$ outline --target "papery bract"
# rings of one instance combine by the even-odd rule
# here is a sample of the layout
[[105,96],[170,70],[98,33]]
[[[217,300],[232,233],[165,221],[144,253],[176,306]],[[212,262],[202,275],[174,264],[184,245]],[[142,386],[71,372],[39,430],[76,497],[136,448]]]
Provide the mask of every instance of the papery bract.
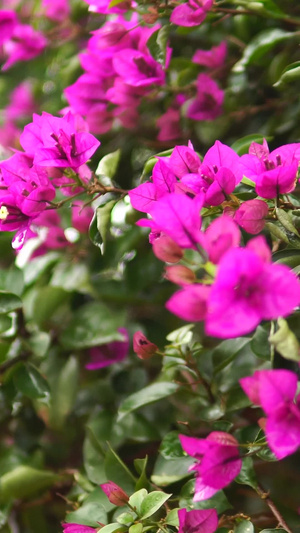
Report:
[[214,0],[188,0],[188,1],[175,7],[171,15],[170,20],[175,25],[189,27],[196,26],[202,23],[206,17],[207,13],[211,8]]
[[202,50],[198,49],[195,53],[192,59],[193,62],[209,68],[214,69],[223,66],[226,57],[227,51],[227,46],[226,41],[222,41],[219,45],[211,48],[211,50]]
[[5,71],[12,67],[16,62],[27,61],[42,53],[47,44],[47,39],[43,34],[35,30],[29,25],[17,24],[14,28],[13,32],[10,38],[3,43],[3,52],[7,59],[3,65],[1,70]]
[[205,320],[207,313],[209,298],[211,287],[206,285],[195,284],[185,286],[183,289],[173,294],[166,304],[167,309],[174,314],[187,321],[200,321]]
[[265,218],[268,214],[268,205],[264,201],[257,199],[254,199],[243,202],[236,212],[235,211],[234,219],[244,230],[251,234],[256,234],[260,232],[264,228],[265,224]]
[[213,120],[222,113],[222,107],[224,99],[224,91],[220,89],[216,82],[206,74],[200,74],[197,79],[197,94],[194,100],[190,104],[187,109],[187,117],[198,121],[205,120]]
[[271,449],[279,460],[295,452],[300,445],[300,397],[294,399],[297,389],[297,375],[291,371],[285,370],[263,370],[261,371],[256,371],[253,376],[242,378],[240,381],[241,386],[252,402],[262,407],[267,415],[267,420],[265,426],[265,430],[268,443]]
[[210,509],[192,510],[188,511],[184,508],[185,509],[179,509],[178,513],[179,521],[179,528],[178,533],[214,533],[218,526],[218,518],[217,513],[215,509]]
[[194,501],[201,501],[209,498],[219,490],[228,485],[240,472],[242,465],[242,461],[239,455],[238,443],[234,437],[227,433],[219,431],[214,431],[208,435],[207,439],[201,439],[189,437],[182,435],[179,436],[183,449],[198,461],[192,469],[196,471],[196,483]]
[[96,529],[89,526],[84,525],[75,523],[63,523],[62,525],[63,529],[63,533],[96,533]]

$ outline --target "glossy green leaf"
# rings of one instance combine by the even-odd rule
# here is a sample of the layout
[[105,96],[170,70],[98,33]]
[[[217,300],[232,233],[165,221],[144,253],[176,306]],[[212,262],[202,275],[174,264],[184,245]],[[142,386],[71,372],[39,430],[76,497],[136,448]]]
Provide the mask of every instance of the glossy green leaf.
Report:
[[294,361],[300,361],[300,346],[298,340],[296,336],[290,329],[286,320],[280,317],[277,321],[278,327],[277,331],[271,335],[270,334],[269,340],[270,344],[286,359]]
[[121,152],[119,149],[106,155],[101,159],[95,172],[96,176],[106,176],[110,178],[114,177],[119,163]]
[[[231,146],[232,149],[237,152],[240,156],[247,153],[251,144],[254,142],[261,144],[262,144],[265,137],[261,134],[251,134],[241,138],[234,142]],[[266,141],[271,140],[271,138],[267,136]]]
[[44,490],[52,486],[63,478],[58,475],[46,470],[39,470],[26,465],[20,465],[11,471],[6,473],[1,477],[0,494],[0,501],[7,501],[22,498],[28,498],[35,494],[39,494]]
[[98,302],[91,302],[78,309],[73,315],[71,322],[61,336],[60,340],[64,348],[69,349],[81,349],[109,343],[115,340],[123,341],[123,335],[117,331],[123,324],[123,312],[111,311],[105,304]]
[[191,475],[189,469],[194,463],[194,459],[190,457],[182,457],[174,459],[166,459],[160,455],[159,455],[155,464],[152,476],[151,477],[152,482],[159,486],[167,486],[178,481],[183,479]]
[[0,314],[3,314],[11,312],[21,308],[22,306],[22,302],[20,298],[16,295],[12,293],[5,291],[0,291]]
[[166,524],[176,527],[179,527],[179,519],[178,514],[179,508],[174,508],[176,509],[173,509],[169,512],[168,513],[166,517]]
[[[107,513],[108,509],[106,507],[108,500],[106,496],[101,489],[102,488],[97,487],[94,491],[90,493],[84,501],[82,506],[78,509],[67,514],[64,522],[71,523],[76,523],[93,527],[98,528],[100,524],[107,524]],[[112,508],[111,504],[109,508],[110,509]],[[120,529],[120,524],[117,524]]]
[[66,362],[60,373],[57,381],[51,392],[52,397],[50,417],[51,426],[57,429],[62,428],[67,416],[71,411],[73,407],[77,392],[79,373],[79,368],[78,363],[75,357],[71,356]]
[[283,71],[280,77],[274,85],[274,87],[279,87],[284,84],[289,83],[296,81],[300,78],[300,61],[297,61],[287,66]]
[[256,477],[253,465],[253,461],[251,457],[244,457],[242,462],[242,466],[241,470],[239,474],[235,479],[235,481],[241,484],[243,484],[251,486],[255,491],[258,486],[258,483]]
[[142,515],[141,514],[141,509],[142,503],[147,495],[148,495],[148,491],[144,488],[142,488],[131,495],[129,499],[129,503],[135,510],[138,516]]
[[159,29],[152,33],[150,37],[147,42],[147,46],[153,58],[159,63],[164,66],[165,66],[167,46],[170,30],[170,25],[166,24]]
[[270,326],[258,326],[252,338],[251,343],[251,348],[255,354],[259,357],[263,359],[270,360],[271,351],[270,350],[269,338],[270,330]]
[[162,456],[166,459],[171,459],[179,457],[185,457],[185,454],[182,448],[179,438],[179,433],[174,431],[167,434],[163,439],[159,450]]
[[253,523],[247,520],[244,520],[238,524],[234,527],[234,533],[254,533],[254,528]]
[[223,513],[227,510],[232,508],[232,506],[229,502],[225,494],[222,490],[218,491],[215,495],[208,499],[203,501],[194,502],[195,480],[193,479],[187,482],[182,488],[180,494],[180,498],[179,502],[180,508],[187,508],[188,510],[192,508],[199,509],[208,509],[215,508],[219,515]]
[[293,38],[297,37],[294,32],[288,32],[279,28],[270,28],[263,31],[256,35],[253,39],[246,47],[243,52],[241,60],[236,63],[233,68],[233,72],[243,72],[248,65],[253,63],[261,58],[265,54],[277,45],[277,44]]
[[159,382],[150,385],[139,391],[129,396],[124,400],[119,409],[119,420],[129,413],[146,405],[156,402],[173,394],[178,390],[178,385],[174,383],[166,382]]
[[49,403],[50,399],[50,389],[47,381],[38,370],[32,364],[28,363],[26,364],[22,364],[18,366],[13,375],[13,378],[16,389],[26,396],[32,399],[36,399],[43,400],[44,403]]
[[167,494],[161,491],[153,491],[146,496],[143,501],[141,505],[141,514],[140,518],[144,520],[144,519],[148,518],[158,511],[162,506],[171,496],[171,494]]

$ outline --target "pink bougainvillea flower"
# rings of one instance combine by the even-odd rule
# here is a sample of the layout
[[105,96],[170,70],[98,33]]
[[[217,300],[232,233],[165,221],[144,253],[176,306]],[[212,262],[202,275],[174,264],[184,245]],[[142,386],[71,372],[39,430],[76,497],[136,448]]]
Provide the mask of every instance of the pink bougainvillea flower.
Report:
[[195,458],[197,462],[192,468],[196,473],[196,480],[194,501],[201,501],[209,498],[233,481],[240,471],[242,466],[242,461],[239,455],[238,442],[233,436],[227,433],[218,431],[214,431],[208,435],[207,439],[201,439],[189,437],[182,435],[179,436],[182,446],[185,452]]
[[11,92],[9,105],[5,108],[5,117],[10,121],[17,121],[21,119],[25,116],[29,116],[33,113],[35,106],[34,99],[30,82],[26,81],[20,84]]
[[237,225],[230,217],[224,215],[214,220],[210,225],[209,225],[204,234],[202,244],[204,248],[207,252],[209,257],[209,260],[216,264],[218,263],[226,251],[233,247],[238,247],[241,239],[241,235]]
[[0,10],[0,45],[1,45],[12,36],[14,29],[17,25],[18,23],[17,16],[15,12],[10,10]]
[[181,286],[189,285],[195,283],[196,279],[195,273],[189,268],[184,265],[174,265],[170,266],[167,266],[165,270],[165,275],[164,277],[173,283],[177,284]]
[[235,337],[250,332],[263,320],[269,320],[290,314],[300,301],[300,285],[294,273],[284,265],[267,263],[250,248],[231,248],[221,259],[215,281],[211,290],[209,302],[209,310],[207,314],[205,328],[208,335],[224,338]]
[[200,321],[205,320],[207,314],[209,298],[211,287],[207,285],[194,284],[185,286],[183,289],[173,294],[166,304],[166,308],[172,313],[187,321]]
[[170,167],[174,173],[179,179],[183,178],[186,174],[197,173],[201,165],[201,161],[199,155],[195,152],[191,143],[187,146],[175,146],[175,147],[170,157],[169,164]]
[[218,526],[218,520],[217,511],[213,509],[194,510],[188,511],[184,507],[184,509],[178,509],[179,527],[178,533],[214,533]]
[[206,67],[213,69],[223,66],[226,57],[227,51],[227,46],[226,41],[222,41],[219,45],[211,48],[211,50],[202,50],[198,49],[195,53],[192,59],[193,62]]
[[72,226],[76,229],[81,233],[87,233],[94,213],[94,210],[89,206],[85,206],[83,201],[79,201],[77,200],[75,204],[72,205]]
[[188,1],[175,7],[171,15],[170,20],[172,23],[181,26],[189,27],[196,26],[202,23],[206,17],[207,13],[211,8],[213,4],[213,0],[188,0]]
[[300,157],[300,144],[298,143],[284,145],[270,152],[266,141],[264,140],[263,144],[251,143],[248,154],[241,156],[240,161],[241,169],[244,175],[256,183],[256,191],[258,195],[264,198],[271,199],[276,197],[280,194],[288,193],[293,191],[296,185],[297,174]]
[[32,59],[37,56],[40,55],[47,45],[47,40],[43,34],[35,30],[30,25],[18,24],[14,27],[13,33],[10,38],[3,43],[3,55],[8,58],[3,65],[1,70],[6,71],[16,63],[22,61],[26,61]]
[[202,73],[197,77],[197,94],[190,104],[187,110],[187,117],[198,121],[213,120],[222,113],[222,107],[224,99],[224,92],[213,79],[206,74]]
[[117,5],[109,9],[109,5],[111,0],[83,0],[90,6],[89,9],[92,12],[100,13],[104,14],[117,13],[122,13],[126,12],[130,9],[132,4],[130,0],[126,0],[117,4]]
[[180,110],[172,107],[170,107],[165,113],[161,115],[157,121],[157,125],[159,129],[159,132],[157,138],[160,141],[169,141],[177,139],[181,137],[182,133],[180,125],[180,121],[181,117],[180,114]]
[[256,371],[253,376],[242,378],[240,381],[241,386],[252,402],[262,407],[267,415],[265,430],[268,443],[271,449],[279,460],[295,452],[300,445],[300,395],[295,399],[297,388],[297,375],[291,371],[285,370],[263,370],[261,371]]
[[148,87],[152,85],[162,85],[165,80],[165,74],[160,64],[149,54],[143,53],[137,50],[129,49],[124,49],[117,54],[113,59],[113,64],[116,72],[127,84],[136,87]]
[[76,169],[82,165],[91,157],[101,143],[94,136],[84,131],[78,131],[76,122],[76,118],[72,113],[68,112],[64,117],[60,118],[50,115],[49,113],[43,112],[41,116],[33,114],[33,122],[25,126],[24,130],[20,138],[20,142],[22,146],[27,153],[32,154],[36,165],[49,167],[51,166],[64,168],[68,167]]
[[101,484],[100,485],[103,491],[106,495],[111,503],[117,506],[125,506],[129,499],[129,497],[123,489],[112,481],[108,481],[108,482]]
[[63,529],[63,533],[96,533],[96,529],[89,526],[84,525],[75,523],[63,523],[62,525]]
[[157,258],[168,263],[176,263],[182,259],[183,255],[183,251],[173,239],[167,235],[160,232],[158,234],[154,234],[154,236],[150,241],[153,247],[153,252]]
[[147,226],[156,231],[161,231],[169,236],[182,248],[191,248],[196,249],[201,237],[200,229],[201,225],[200,211],[204,201],[200,195],[193,200],[184,194],[178,194],[172,193],[166,195],[157,202],[151,209],[152,220],[147,220],[143,219],[138,221],[138,225]]
[[90,362],[84,367],[89,370],[95,370],[100,369],[113,364],[119,362],[123,361],[127,356],[129,351],[129,340],[128,331],[124,328],[120,328],[118,331],[123,335],[124,339],[123,341],[114,341],[108,344],[102,345],[98,347],[92,347],[89,351],[91,357]]
[[256,234],[260,232],[264,228],[265,224],[265,218],[268,214],[268,205],[264,201],[257,199],[254,199],[243,202],[234,215],[234,219],[237,223],[241,227],[248,233],[252,234]]
[[210,206],[220,205],[235,188],[242,178],[242,174],[239,163],[239,156],[229,147],[218,141],[209,149],[204,157],[203,161],[196,173],[187,174],[182,176],[181,182],[197,195],[201,192],[205,194],[205,205]]
[[70,13],[70,7],[69,0],[42,0],[42,6],[45,11],[45,15],[50,19],[54,21],[61,22],[65,21],[69,17]]

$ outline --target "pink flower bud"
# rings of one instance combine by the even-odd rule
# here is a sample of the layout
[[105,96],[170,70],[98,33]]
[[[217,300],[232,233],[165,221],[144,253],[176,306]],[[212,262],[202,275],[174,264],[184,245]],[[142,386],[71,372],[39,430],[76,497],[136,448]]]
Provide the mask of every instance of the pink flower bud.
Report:
[[163,261],[170,263],[177,263],[183,256],[183,251],[179,246],[173,239],[166,235],[162,234],[161,236],[156,239],[153,243],[153,252],[157,258]]
[[268,205],[263,200],[254,199],[244,202],[235,213],[234,220],[247,232],[251,234],[257,234],[264,228],[265,222],[264,218],[268,215]]
[[134,334],[133,339],[133,349],[134,351],[140,359],[144,359],[145,360],[150,358],[157,352],[158,348],[154,343],[151,343],[141,331],[138,331]]
[[187,267],[183,265],[176,265],[172,266],[166,267],[165,278],[174,283],[180,285],[185,285],[189,284],[194,283],[196,278],[194,272]]
[[123,490],[123,489],[113,482],[112,481],[108,481],[108,482],[100,485],[103,491],[106,495],[111,503],[117,506],[125,506],[129,499],[129,497]]

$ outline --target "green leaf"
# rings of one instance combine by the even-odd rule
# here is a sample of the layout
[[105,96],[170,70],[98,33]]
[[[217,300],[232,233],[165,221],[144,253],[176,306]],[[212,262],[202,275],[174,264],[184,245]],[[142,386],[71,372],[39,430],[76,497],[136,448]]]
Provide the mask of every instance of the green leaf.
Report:
[[269,51],[277,45],[277,44],[293,38],[298,37],[298,35],[293,32],[288,32],[283,30],[279,28],[271,28],[261,32],[254,37],[252,41],[248,44],[244,50],[241,60],[236,63],[233,68],[233,72],[239,73],[244,71],[248,65],[253,63],[258,60]]
[[164,437],[159,449],[159,451],[163,457],[167,459],[171,459],[179,457],[185,457],[185,455],[180,442],[178,435],[180,434],[174,431],[169,433]]
[[45,470],[40,470],[24,465],[20,465],[13,470],[2,475],[0,489],[0,501],[7,501],[22,498],[27,498],[50,487],[62,479],[61,476]]
[[74,356],[71,356],[64,365],[54,386],[51,392],[52,394],[52,399],[50,415],[51,428],[60,429],[63,427],[66,417],[71,411],[73,407],[77,393],[79,374],[79,368],[77,360]]
[[17,367],[13,375],[13,378],[16,389],[26,396],[32,399],[37,399],[42,400],[46,403],[49,403],[50,397],[50,391],[48,383],[45,379],[40,373],[33,365],[28,363],[29,364],[22,364]]
[[142,503],[147,495],[148,495],[148,492],[144,487],[131,495],[129,499],[129,503],[135,510],[138,516],[142,515],[141,514],[141,507]]
[[108,442],[109,448],[106,453],[104,464],[105,464],[105,470],[107,479],[112,481],[119,485],[126,492],[130,493],[134,490],[137,480],[123,461],[115,451],[111,447]]
[[141,514],[140,518],[143,519],[149,518],[151,516],[160,509],[160,508],[171,496],[171,494],[167,494],[163,492],[159,491],[153,491],[146,496],[141,505]]
[[264,529],[259,532],[262,533],[286,533],[288,532],[284,529],[280,528],[271,529],[267,528],[268,529]]
[[260,358],[270,360],[271,351],[270,350],[269,338],[270,326],[262,327],[264,326],[258,326],[252,338],[251,343],[251,348],[254,353]]
[[129,526],[133,523],[136,517],[136,514],[131,512],[125,512],[118,515],[117,519],[118,523],[128,527]]
[[21,308],[22,306],[22,302],[20,298],[16,295],[12,293],[5,291],[0,291],[0,314],[3,314],[11,312]]
[[134,466],[136,470],[140,475],[140,476],[136,484],[135,489],[138,490],[142,488],[149,487],[149,483],[146,472],[148,460],[148,456],[147,455],[144,459],[140,459],[138,458],[134,460]]
[[167,45],[171,27],[170,24],[164,24],[160,29],[153,32],[147,42],[147,46],[153,58],[159,63],[163,66],[165,66]]
[[[108,500],[106,496],[103,492],[101,488],[97,487],[85,500],[83,504],[80,508],[75,511],[71,512],[66,515],[65,521],[68,523],[76,523],[93,527],[99,528],[99,523],[105,524],[107,521],[107,511],[114,507],[110,504],[108,508],[106,508]],[[121,528],[120,524],[117,524],[119,528]]]
[[253,523],[247,520],[244,520],[234,527],[234,533],[254,533],[254,528]]
[[287,321],[280,317],[277,321],[278,327],[277,331],[269,337],[269,341],[280,354],[286,359],[294,361],[300,361],[300,347],[297,338],[293,332],[289,328]]
[[118,199],[113,199],[108,202],[104,205],[99,206],[96,210],[97,224],[97,228],[100,236],[102,240],[101,251],[102,255],[105,251],[106,243],[110,228],[111,222],[111,214],[113,209],[118,201]]
[[129,533],[142,533],[143,529],[143,524],[141,523],[136,523],[138,524],[133,524],[129,529]]
[[189,469],[194,463],[193,458],[189,457],[182,457],[174,459],[166,459],[160,455],[159,455],[156,462],[154,467],[153,474],[151,477],[152,482],[159,486],[167,486],[173,483],[181,480],[191,475]]
[[60,256],[57,252],[51,252],[39,257],[34,258],[25,266],[24,273],[24,277],[25,285],[29,285],[37,280],[44,271],[59,260]]
[[293,233],[298,237],[300,237],[298,231],[294,225],[292,221],[292,219],[289,213],[284,210],[280,208],[275,209],[278,220],[287,231]]
[[251,457],[244,457],[242,462],[242,466],[241,470],[239,474],[235,479],[235,481],[241,484],[249,485],[251,487],[255,490],[257,489],[258,485],[253,465],[253,461]]
[[68,261],[62,261],[56,265],[53,271],[53,274],[50,281],[50,285],[54,287],[60,287],[67,291],[75,291],[81,293],[92,293],[92,287],[90,283],[90,274],[88,268],[86,264],[81,262],[71,263]]
[[169,396],[173,394],[177,391],[179,387],[177,384],[168,382],[158,382],[148,386],[141,390],[129,396],[124,400],[119,409],[119,413],[118,420],[120,420],[129,413],[146,405],[153,403]]
[[33,303],[32,312],[34,321],[42,328],[48,328],[49,321],[52,317],[57,311],[59,307],[68,301],[69,295],[65,292],[63,288],[59,287],[44,286],[44,287],[38,289],[35,295]]
[[124,340],[123,335],[117,331],[123,324],[123,313],[115,311],[113,313],[105,304],[98,302],[91,302],[79,308],[74,314],[70,324],[60,337],[60,341],[65,349],[82,349],[105,344],[117,340],[121,341]]
[[101,159],[95,172],[96,176],[104,176],[108,177],[112,179],[115,175],[119,163],[121,152],[119,148],[118,150],[117,150],[106,155]]
[[194,324],[188,324],[186,325],[173,331],[167,335],[166,339],[172,343],[172,345],[177,345],[186,344],[190,342],[191,342],[192,338],[193,335],[191,331],[195,326]]
[[268,229],[273,236],[280,240],[281,240],[287,244],[289,244],[289,240],[284,231],[281,230],[278,225],[275,224],[271,222],[267,222],[265,225],[266,229]]
[[287,66],[283,71],[280,77],[276,82],[273,87],[279,87],[284,84],[296,81],[300,76],[300,61],[297,61]]
[[[103,533],[121,533],[127,531],[128,528],[124,526],[119,523],[112,523],[100,528]],[[99,524],[96,525],[99,526]]]
[[166,522],[166,524],[176,527],[179,527],[179,519],[178,514],[179,508],[174,508],[176,509],[173,509],[167,514],[165,522]]

